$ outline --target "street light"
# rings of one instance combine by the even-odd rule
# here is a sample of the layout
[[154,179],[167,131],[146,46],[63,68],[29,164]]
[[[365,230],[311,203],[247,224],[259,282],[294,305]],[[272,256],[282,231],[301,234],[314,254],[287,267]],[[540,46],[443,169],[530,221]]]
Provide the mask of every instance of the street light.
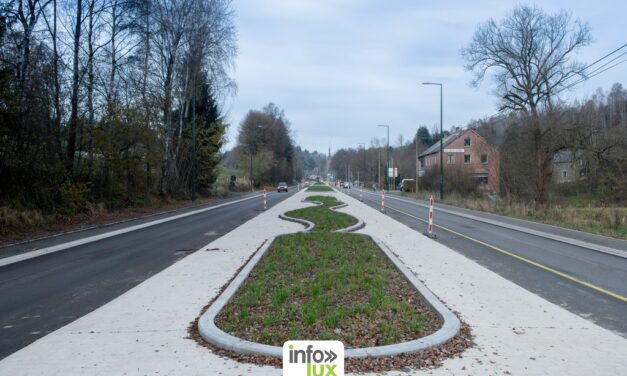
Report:
[[[251,191],[252,193],[254,188],[253,177],[253,150],[252,143],[249,142],[250,154],[250,175],[251,187]],[[263,126],[261,125],[257,125],[256,128],[263,128]]]
[[389,125],[376,125],[379,127],[386,127],[387,129],[387,164],[386,168],[387,170],[386,174],[387,178],[387,190],[390,191],[390,179],[389,172],[390,164],[389,166],[390,161],[389,156]]
[[423,82],[422,85],[436,85],[440,87],[440,200],[443,200],[444,183],[443,152],[443,115],[443,86],[441,83]]

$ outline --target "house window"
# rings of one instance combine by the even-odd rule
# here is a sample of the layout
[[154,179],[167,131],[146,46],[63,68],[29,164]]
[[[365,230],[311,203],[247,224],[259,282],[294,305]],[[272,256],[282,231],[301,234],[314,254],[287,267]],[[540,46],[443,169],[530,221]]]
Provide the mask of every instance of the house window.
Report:
[[488,177],[486,176],[481,177],[477,178],[477,183],[480,185],[487,185],[488,183]]
[[471,146],[471,139],[468,137],[464,139],[464,146]]
[[455,164],[455,156],[454,154],[450,154],[448,155],[447,156],[447,163],[450,164]]
[[464,156],[464,163],[466,164],[470,164],[471,162],[471,156],[467,154],[465,155]]
[[422,158],[420,161],[420,167],[423,168],[424,168],[424,161]]
[[487,154],[482,154],[481,157],[481,163],[483,164],[487,164],[488,162],[488,158]]

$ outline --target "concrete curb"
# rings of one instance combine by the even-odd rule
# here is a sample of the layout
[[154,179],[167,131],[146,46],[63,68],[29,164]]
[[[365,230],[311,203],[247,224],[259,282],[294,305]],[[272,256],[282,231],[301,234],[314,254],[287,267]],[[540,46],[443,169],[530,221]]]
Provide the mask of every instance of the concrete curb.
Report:
[[315,226],[313,222],[305,220],[300,218],[290,217],[284,214],[279,214],[279,218],[283,220],[289,221],[301,224],[305,226],[306,228],[302,231],[304,232],[308,232],[312,230]]
[[[379,357],[397,355],[404,353],[416,352],[448,342],[460,329],[460,321],[427,287],[422,284],[382,241],[370,235],[356,235],[360,236],[366,236],[373,240],[431,307],[437,312],[443,323],[440,329],[428,336],[414,340],[391,345],[352,349],[347,349],[344,356],[348,358],[363,357]],[[233,297],[250,273],[272,244],[275,237],[266,240],[266,242],[201,317],[198,322],[199,333],[205,340],[214,345],[227,350],[241,353],[277,357],[282,358],[282,347],[262,344],[249,341],[233,336],[223,331],[215,325],[215,318],[224,307]]]
[[[357,219],[357,223],[348,227],[342,229],[336,230],[333,232],[342,233],[348,233],[356,231],[364,227],[365,227],[365,223],[362,219],[358,218],[355,219]],[[330,207],[330,210],[337,211],[337,209],[340,209],[348,206],[348,204],[344,203],[341,204],[333,207]],[[348,213],[343,213],[346,214]]]

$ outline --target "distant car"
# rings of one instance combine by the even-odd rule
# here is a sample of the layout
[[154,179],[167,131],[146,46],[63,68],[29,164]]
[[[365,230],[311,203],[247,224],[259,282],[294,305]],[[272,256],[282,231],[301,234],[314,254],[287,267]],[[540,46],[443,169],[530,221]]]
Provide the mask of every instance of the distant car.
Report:
[[350,188],[350,183],[348,182],[344,182],[343,184],[343,188]]
[[282,192],[280,191],[288,192],[288,186],[286,182],[280,182],[277,188],[277,192]]

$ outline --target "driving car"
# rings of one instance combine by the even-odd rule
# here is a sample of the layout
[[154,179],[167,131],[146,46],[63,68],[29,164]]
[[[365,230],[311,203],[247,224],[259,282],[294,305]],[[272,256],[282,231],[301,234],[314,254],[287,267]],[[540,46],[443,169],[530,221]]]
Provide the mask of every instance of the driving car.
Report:
[[280,191],[288,192],[288,186],[286,182],[280,182],[278,186],[277,187],[277,192],[282,192]]
[[348,182],[344,182],[343,184],[343,188],[350,188],[350,183]]

